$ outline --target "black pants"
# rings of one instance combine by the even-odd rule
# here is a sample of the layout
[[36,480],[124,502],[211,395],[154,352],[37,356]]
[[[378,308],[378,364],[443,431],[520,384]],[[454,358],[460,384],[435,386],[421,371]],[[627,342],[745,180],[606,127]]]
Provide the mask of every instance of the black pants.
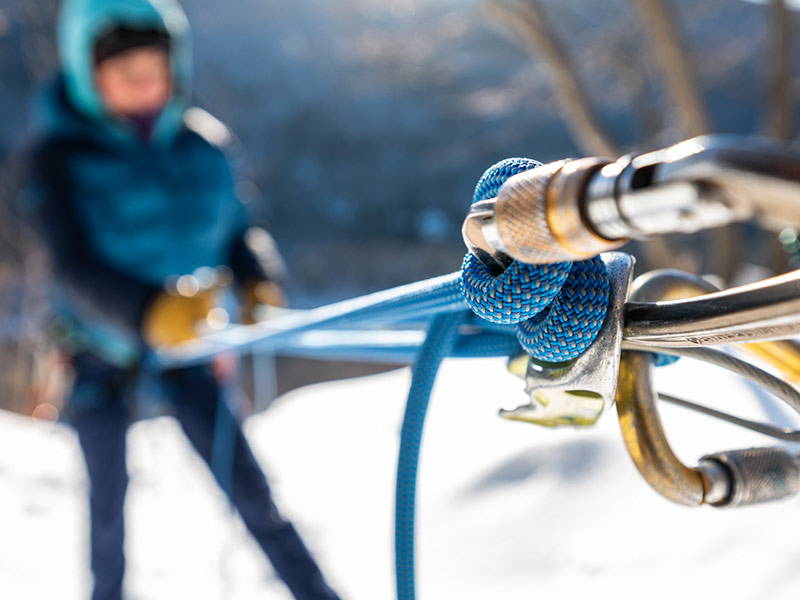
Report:
[[[315,562],[291,523],[282,517],[272,499],[270,488],[233,414],[221,398],[221,390],[210,368],[203,366],[172,371],[163,375],[163,387],[174,407],[175,415],[188,439],[207,464],[211,465],[215,431],[219,431],[219,419],[227,422],[230,451],[227,472],[214,472],[215,477],[240,514],[246,526],[271,562],[275,570],[298,600],[333,600],[338,598],[325,582]],[[94,577],[93,600],[118,600],[122,598],[122,585],[125,563],[123,550],[124,532],[123,508],[128,479],[125,454],[125,441],[130,415],[124,400],[134,379],[131,374],[111,366],[91,356],[83,355],[75,357],[76,378],[70,412],[70,418],[78,433],[90,480],[91,545],[91,566]]]

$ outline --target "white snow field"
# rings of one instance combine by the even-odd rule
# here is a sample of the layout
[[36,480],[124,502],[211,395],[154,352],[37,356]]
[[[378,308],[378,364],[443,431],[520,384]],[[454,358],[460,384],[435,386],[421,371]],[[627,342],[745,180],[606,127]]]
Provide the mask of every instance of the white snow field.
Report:
[[[501,361],[452,360],[445,363],[431,405],[422,459],[418,532],[419,596],[420,600],[517,600],[537,598],[706,599],[798,598],[800,594],[800,500],[736,510],[677,507],[655,495],[639,477],[624,450],[613,410],[593,430],[548,430],[496,418],[497,406],[524,400],[521,382],[506,374]],[[406,370],[310,387],[287,394],[266,413],[250,419],[246,430],[270,477],[281,507],[295,520],[331,580],[346,600],[392,599],[391,536],[393,485],[399,426],[409,375]],[[171,419],[161,418],[135,424],[129,437],[131,484],[128,503],[128,589],[130,599],[286,599],[290,597],[278,582]],[[68,428],[4,414],[0,418],[0,595],[1,599],[86,599],[89,587],[86,540],[85,477],[76,439]],[[737,379],[714,368],[685,360],[658,372],[661,389],[734,410],[739,414],[789,424],[787,413]],[[709,451],[767,444],[771,441],[666,405],[662,410],[673,443],[688,462]]]

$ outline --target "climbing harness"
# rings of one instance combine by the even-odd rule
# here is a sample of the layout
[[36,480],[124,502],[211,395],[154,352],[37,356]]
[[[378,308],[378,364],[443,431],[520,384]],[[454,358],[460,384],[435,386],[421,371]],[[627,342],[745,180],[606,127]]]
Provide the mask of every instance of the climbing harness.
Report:
[[[654,489],[669,500],[688,505],[737,506],[781,498],[800,491],[800,459],[782,448],[759,448],[708,454],[692,468],[682,463],[669,448],[656,406],[659,399],[783,440],[797,441],[799,432],[741,418],[654,390],[650,374],[653,366],[671,363],[679,356],[702,360],[742,375],[800,412],[800,394],[794,386],[739,357],[744,354],[776,367],[789,382],[800,382],[800,343],[786,339],[800,334],[800,271],[720,292],[702,278],[671,270],[648,273],[632,282],[633,258],[615,251],[631,239],[673,232],[690,232],[753,218],[770,227],[800,226],[800,151],[762,138],[711,136],[689,140],[662,150],[617,159],[589,158],[545,164],[517,157],[494,165],[479,180],[462,231],[468,252],[459,272],[307,311],[291,311],[252,326],[235,326],[205,335],[198,342],[159,353],[162,368],[205,362],[220,352],[251,350],[324,358],[413,362],[412,379],[401,430],[395,508],[395,553],[397,600],[415,599],[415,490],[425,416],[439,366],[445,357],[506,357],[509,371],[524,379],[528,401],[515,409],[499,411],[503,418],[549,426],[591,426],[614,403],[625,444],[638,470]],[[713,348],[737,343],[733,350]]]

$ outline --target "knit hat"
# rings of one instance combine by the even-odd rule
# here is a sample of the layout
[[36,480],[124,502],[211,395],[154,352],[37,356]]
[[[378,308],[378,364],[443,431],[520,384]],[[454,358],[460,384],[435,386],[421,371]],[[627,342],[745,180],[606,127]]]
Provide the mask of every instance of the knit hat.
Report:
[[94,64],[98,65],[105,60],[133,49],[147,47],[156,47],[170,53],[170,36],[166,31],[155,29],[142,30],[124,26],[115,26],[98,36],[94,46]]

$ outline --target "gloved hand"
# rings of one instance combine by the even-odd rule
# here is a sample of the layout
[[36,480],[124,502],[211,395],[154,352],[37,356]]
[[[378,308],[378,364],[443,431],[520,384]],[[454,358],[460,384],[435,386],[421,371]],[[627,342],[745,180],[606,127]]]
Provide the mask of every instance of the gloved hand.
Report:
[[154,347],[172,346],[198,338],[197,327],[200,322],[206,320],[215,303],[215,289],[199,290],[191,296],[186,296],[173,293],[163,292],[159,294],[146,310],[142,325],[142,333],[145,340],[148,344]]
[[258,321],[257,314],[259,306],[265,305],[276,307],[286,307],[286,301],[282,286],[272,281],[264,280],[249,283],[244,286],[242,295],[241,308],[241,319],[244,324],[252,324]]

